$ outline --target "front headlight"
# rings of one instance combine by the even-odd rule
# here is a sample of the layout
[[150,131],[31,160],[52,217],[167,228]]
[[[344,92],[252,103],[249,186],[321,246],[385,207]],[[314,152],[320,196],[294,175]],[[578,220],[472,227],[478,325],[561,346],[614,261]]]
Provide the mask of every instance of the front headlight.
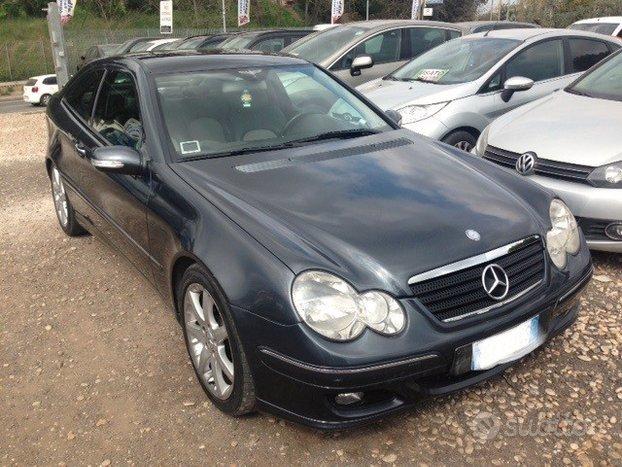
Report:
[[323,271],[306,271],[297,276],[292,286],[292,297],[294,306],[303,321],[316,332],[328,338],[343,341],[355,339],[368,327],[377,332],[387,335],[398,334],[405,326],[405,313],[398,301],[384,292],[376,291],[371,291],[360,294],[351,286],[339,277]]
[[486,148],[488,144],[488,137],[490,129],[490,125],[488,125],[482,132],[479,137],[475,146],[474,151],[475,154],[481,157],[484,155]]
[[560,270],[566,266],[568,254],[577,254],[580,248],[580,237],[577,224],[573,215],[567,206],[560,199],[554,199],[551,203],[549,212],[552,228],[547,233],[546,237],[547,249],[553,262]]
[[404,107],[395,110],[402,116],[402,125],[413,123],[428,118],[437,113],[449,103],[447,102],[425,105],[413,105]]
[[594,186],[606,188],[622,188],[622,161],[599,167],[593,170],[588,179]]

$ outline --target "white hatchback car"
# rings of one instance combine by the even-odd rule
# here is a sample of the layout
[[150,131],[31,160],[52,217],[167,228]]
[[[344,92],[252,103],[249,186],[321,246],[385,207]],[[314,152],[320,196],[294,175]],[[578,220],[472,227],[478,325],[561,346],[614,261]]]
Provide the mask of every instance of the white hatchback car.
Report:
[[58,87],[56,75],[52,74],[48,75],[44,75],[32,77],[25,83],[23,90],[23,99],[24,101],[33,105],[40,105],[47,106],[49,100],[54,93],[58,92],[59,88]]
[[580,20],[568,26],[569,29],[593,32],[599,33],[611,36],[614,36],[622,38],[622,16],[618,16],[616,17],[603,17]]

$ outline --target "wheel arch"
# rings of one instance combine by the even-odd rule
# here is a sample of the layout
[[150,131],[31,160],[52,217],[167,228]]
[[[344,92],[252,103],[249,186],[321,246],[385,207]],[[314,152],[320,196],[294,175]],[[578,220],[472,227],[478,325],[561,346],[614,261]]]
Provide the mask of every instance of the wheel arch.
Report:
[[466,132],[470,134],[476,139],[478,138],[481,133],[481,131],[474,127],[470,126],[462,126],[453,129],[449,131],[440,138],[441,142],[442,141],[451,135],[458,132],[462,131]]

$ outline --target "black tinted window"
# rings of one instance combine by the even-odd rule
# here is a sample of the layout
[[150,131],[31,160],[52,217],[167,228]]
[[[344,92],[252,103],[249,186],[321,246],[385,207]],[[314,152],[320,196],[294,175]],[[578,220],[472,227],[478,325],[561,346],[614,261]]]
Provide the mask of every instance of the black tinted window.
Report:
[[43,80],[43,84],[48,85],[53,85],[57,84],[57,80],[56,77],[48,77]]
[[83,75],[76,81],[70,84],[65,97],[67,102],[80,116],[86,120],[90,118],[99,85],[103,74],[103,70],[94,70]]
[[604,43],[599,41],[586,39],[570,39],[569,42],[572,65],[572,70],[575,72],[581,72],[586,70],[604,58],[609,54],[609,49]]
[[409,36],[410,52],[409,56],[401,57],[404,59],[408,59],[419,56],[421,54],[445,42],[446,38],[446,30],[435,28],[425,28],[411,28],[407,29]]
[[123,71],[112,71],[107,74],[102,87],[91,125],[112,145],[123,145],[135,148],[139,147],[143,138],[143,131],[140,114],[137,90],[131,75]]
[[549,79],[563,75],[563,45],[561,40],[553,40],[536,44],[521,52],[507,64],[506,73],[506,79],[517,76],[529,78],[535,81],[539,81]]

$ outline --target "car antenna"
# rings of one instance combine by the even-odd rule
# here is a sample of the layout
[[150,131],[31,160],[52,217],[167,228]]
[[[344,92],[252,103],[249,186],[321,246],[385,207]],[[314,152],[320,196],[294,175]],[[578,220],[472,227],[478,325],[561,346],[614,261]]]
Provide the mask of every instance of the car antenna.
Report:
[[488,35],[491,31],[493,29],[490,29],[486,31],[483,37],[488,37]]

